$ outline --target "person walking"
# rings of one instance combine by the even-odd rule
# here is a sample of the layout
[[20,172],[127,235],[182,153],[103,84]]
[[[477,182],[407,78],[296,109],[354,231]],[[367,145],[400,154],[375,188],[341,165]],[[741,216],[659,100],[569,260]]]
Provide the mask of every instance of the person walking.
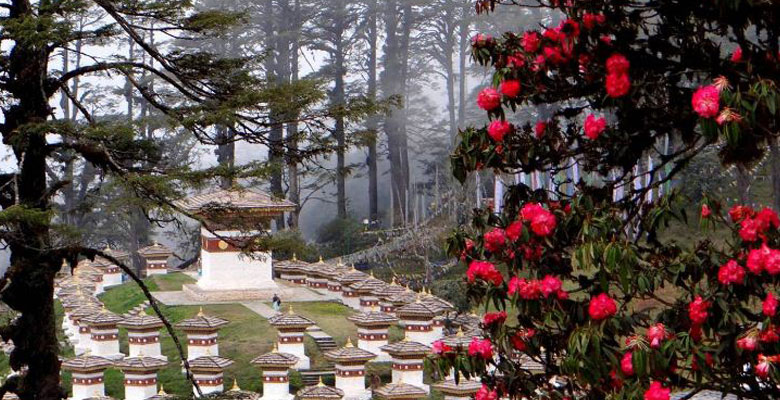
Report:
[[280,312],[281,306],[281,300],[276,293],[275,295],[274,293],[272,300],[272,306],[275,312]]

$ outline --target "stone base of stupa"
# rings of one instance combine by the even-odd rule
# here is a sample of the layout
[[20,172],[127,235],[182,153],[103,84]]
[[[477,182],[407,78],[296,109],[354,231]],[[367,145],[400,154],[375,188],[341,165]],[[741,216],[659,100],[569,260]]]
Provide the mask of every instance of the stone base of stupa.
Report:
[[194,300],[201,302],[224,302],[237,301],[260,300],[270,302],[275,294],[284,299],[291,299],[294,295],[294,291],[288,288],[278,286],[274,288],[254,289],[235,289],[213,290],[207,290],[202,288],[196,284],[187,284],[182,286],[182,291],[189,297]]

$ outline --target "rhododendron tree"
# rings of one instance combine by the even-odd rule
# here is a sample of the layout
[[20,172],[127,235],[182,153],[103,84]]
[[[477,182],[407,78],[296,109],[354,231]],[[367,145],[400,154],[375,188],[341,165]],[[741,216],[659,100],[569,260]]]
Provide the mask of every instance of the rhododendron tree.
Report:
[[[780,398],[780,317],[777,312],[780,268],[780,220],[774,210],[746,205],[731,206],[707,196],[703,204],[690,205],[667,186],[694,156],[715,146],[724,168],[736,165],[744,169],[761,159],[780,130],[777,84],[780,68],[778,33],[780,18],[776,2],[742,0],[621,2],[545,0],[528,2],[479,0],[476,8],[486,14],[500,7],[539,7],[553,9],[551,22],[494,37],[477,36],[472,45],[473,60],[493,72],[492,84],[481,90],[476,103],[490,121],[481,126],[463,129],[452,157],[452,172],[462,183],[472,173],[487,170],[502,174],[540,174],[552,182],[533,189],[519,180],[505,188],[500,213],[489,207],[475,210],[472,223],[454,233],[447,247],[467,267],[468,296],[485,309],[481,335],[467,347],[433,358],[443,377],[455,371],[484,384],[476,398],[545,399],[669,399],[674,392],[718,391],[752,399]],[[673,220],[702,231],[689,243],[682,243],[664,230]],[[512,126],[499,138],[488,129],[497,120]],[[688,224],[686,208],[700,210],[700,225]],[[528,110],[538,107],[551,111],[541,119],[528,119]],[[560,173],[576,167],[578,174]]]

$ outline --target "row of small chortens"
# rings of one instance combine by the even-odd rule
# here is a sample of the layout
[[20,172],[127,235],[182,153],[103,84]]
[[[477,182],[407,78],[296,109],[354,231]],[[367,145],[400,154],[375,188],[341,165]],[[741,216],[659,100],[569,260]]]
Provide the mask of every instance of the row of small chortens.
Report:
[[[355,399],[370,398],[371,392],[365,388],[365,365],[369,362],[392,362],[392,383],[374,391],[377,396],[390,399],[425,398],[430,390],[423,382],[423,361],[430,352],[432,342],[442,337],[445,315],[453,309],[449,303],[424,291],[416,293],[393,282],[388,284],[368,274],[340,264],[331,265],[321,261],[309,264],[294,259],[275,263],[275,270],[284,280],[305,285],[316,291],[340,292],[344,303],[357,311],[347,318],[358,327],[357,346],[350,339],[346,346],[325,353],[324,357],[335,364],[335,388],[314,387],[303,389],[298,393],[299,398],[316,398],[328,391],[332,398]],[[160,348],[161,320],[142,311],[136,315],[118,315],[106,309],[96,296],[103,291],[99,283],[106,282],[105,275],[114,274],[113,266],[104,259],[92,263],[82,262],[73,275],[57,281],[56,296],[64,308],[63,329],[76,350],[77,357],[63,361],[63,369],[72,371],[73,399],[80,400],[104,395],[103,372],[109,368],[116,368],[124,372],[125,396],[127,400],[163,398],[158,389],[157,372],[169,364]],[[267,399],[294,399],[289,390],[288,369],[309,369],[309,359],[305,352],[303,337],[307,328],[316,322],[295,313],[292,307],[287,311],[273,316],[268,320],[279,332],[273,352],[255,358],[252,363],[262,369],[263,389]],[[187,336],[187,358],[196,381],[204,394],[224,391],[223,371],[234,362],[219,355],[218,331],[230,322],[219,317],[206,315],[202,310],[196,315],[175,325]],[[466,380],[457,385],[452,382],[433,385],[445,393],[454,393],[449,398],[468,398],[480,386]],[[404,328],[404,340],[388,344],[388,328],[396,323]],[[462,316],[451,322],[472,331],[480,320],[475,316]],[[471,337],[461,332],[444,338],[451,344],[467,345]],[[119,352],[119,327],[127,331],[128,355]]]

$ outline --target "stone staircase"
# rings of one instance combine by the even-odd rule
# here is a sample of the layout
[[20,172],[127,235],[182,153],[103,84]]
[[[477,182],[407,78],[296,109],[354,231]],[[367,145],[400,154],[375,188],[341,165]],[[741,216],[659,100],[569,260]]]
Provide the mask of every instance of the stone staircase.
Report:
[[324,378],[327,376],[334,376],[336,370],[330,369],[310,369],[308,370],[302,370],[300,371],[302,383],[306,386],[318,385],[320,378]]
[[315,325],[307,329],[306,333],[314,340],[321,352],[323,352],[334,349],[338,347],[332,336],[326,333],[319,327]]
[[139,314],[142,311],[149,307],[149,305],[150,305],[148,300],[146,300],[132,309],[127,312],[126,314],[130,316],[134,316]]

